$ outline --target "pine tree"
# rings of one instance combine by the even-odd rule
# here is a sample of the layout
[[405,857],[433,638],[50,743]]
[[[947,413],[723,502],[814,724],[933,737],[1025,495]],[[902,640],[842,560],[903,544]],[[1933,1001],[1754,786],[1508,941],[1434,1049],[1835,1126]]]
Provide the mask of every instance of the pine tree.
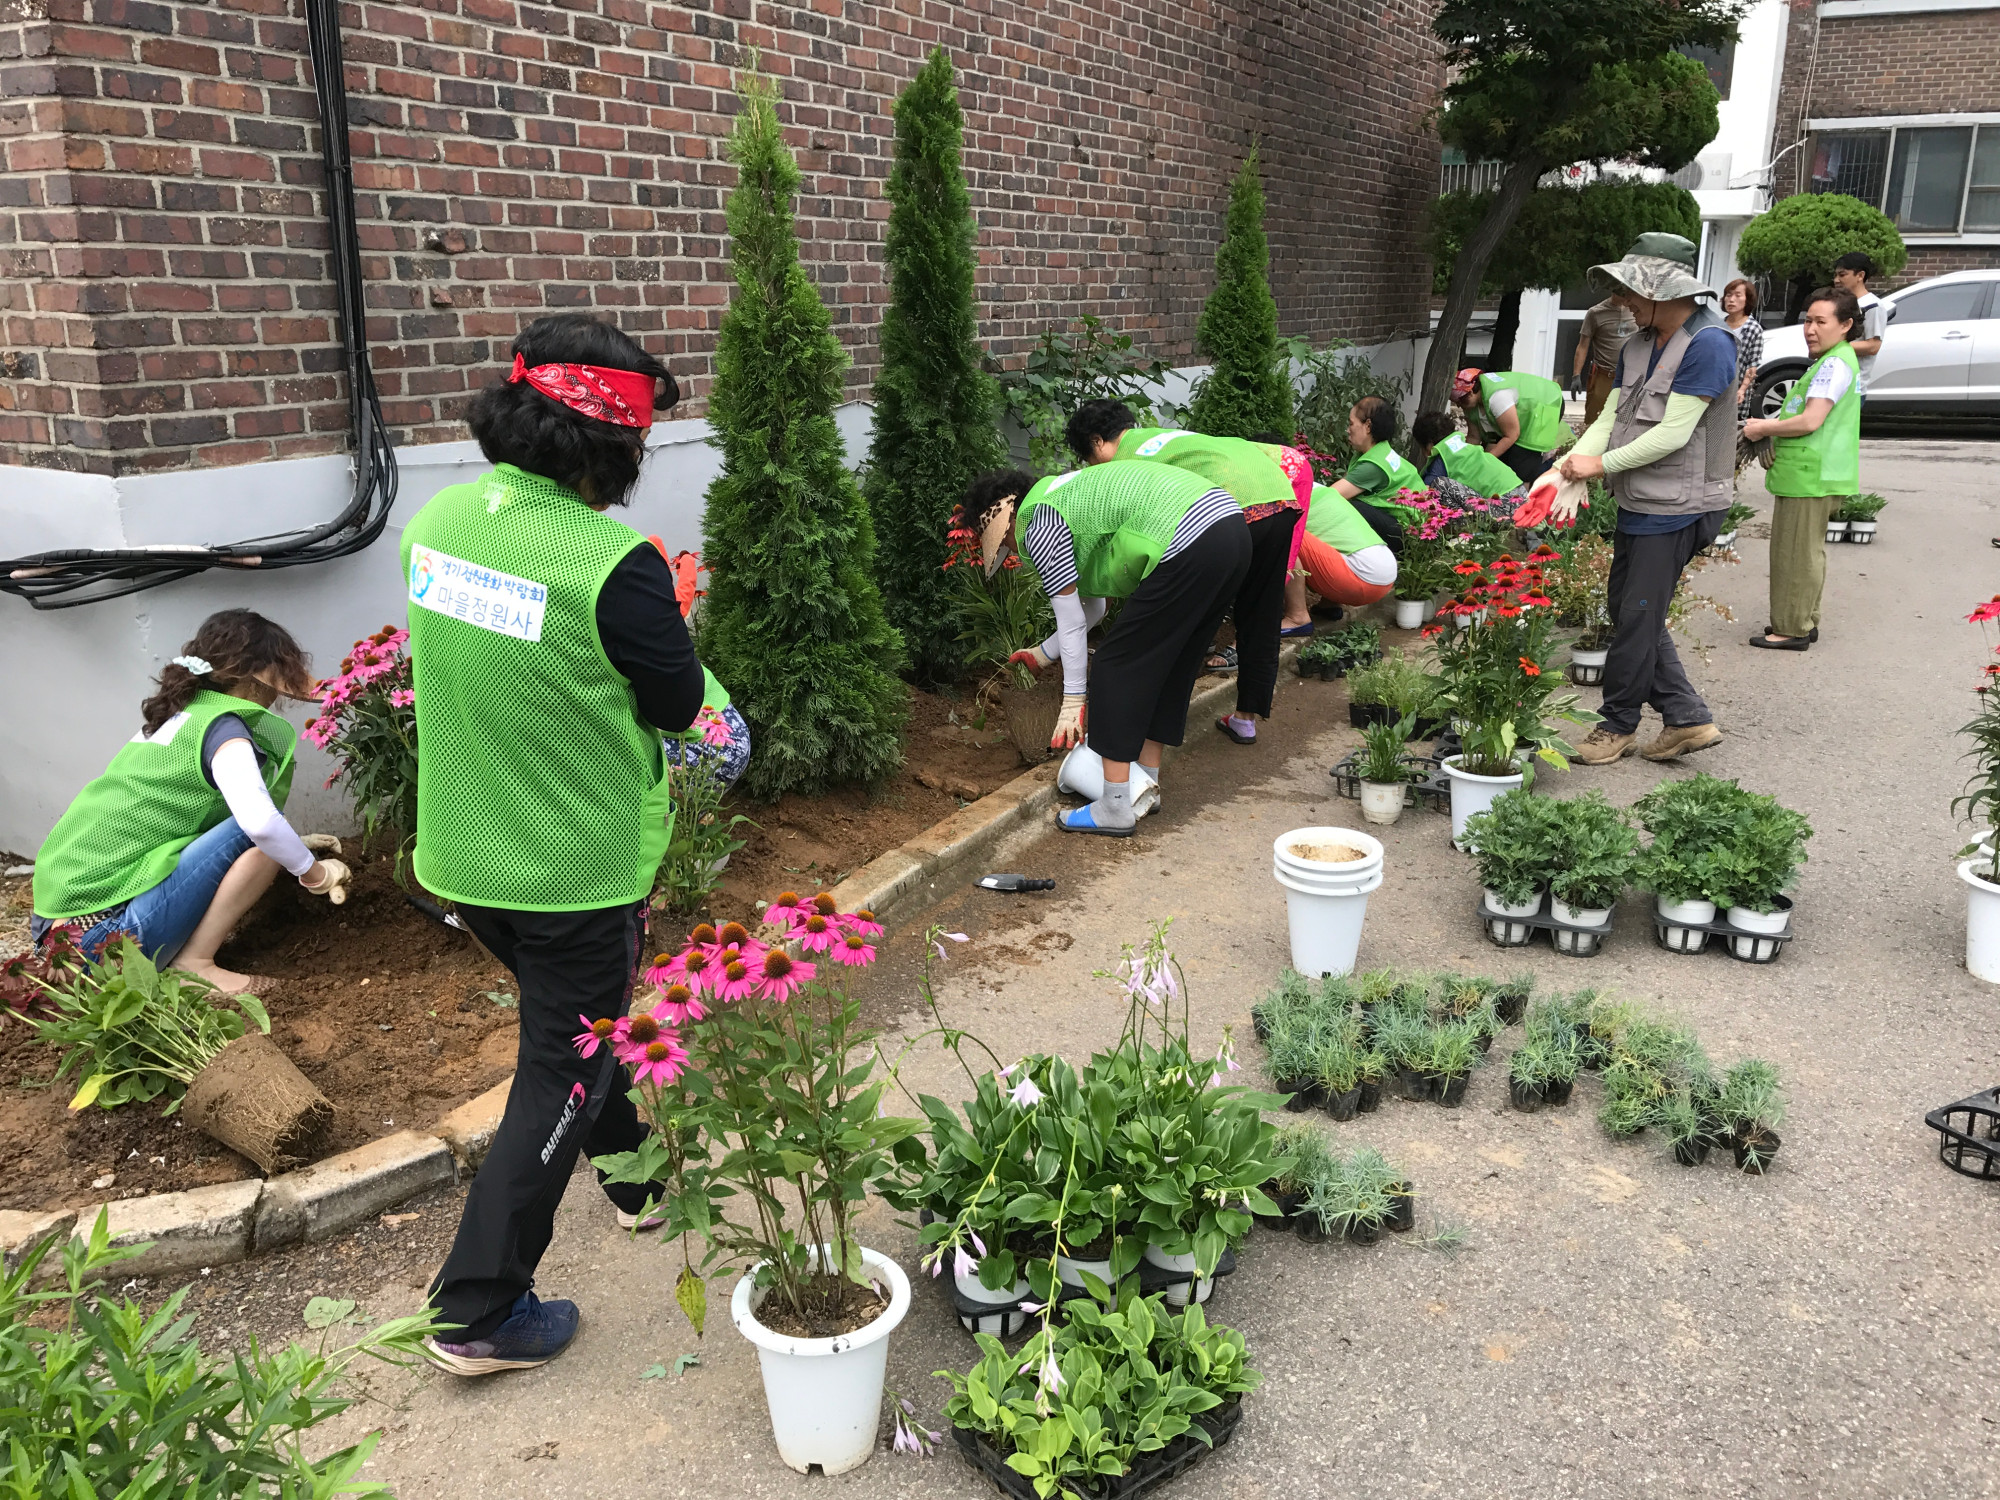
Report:
[[1293,430],[1293,399],[1290,383],[1278,360],[1277,315],[1268,280],[1269,253],[1263,225],[1264,200],[1254,148],[1232,184],[1224,230],[1216,258],[1217,282],[1204,307],[1197,329],[1198,348],[1213,362],[1188,411],[1189,426],[1204,433],[1248,438],[1271,432],[1289,436]]
[[903,643],[885,617],[873,575],[875,540],[868,510],[848,469],[834,417],[848,360],[812,281],[800,266],[792,210],[801,174],[781,138],[770,82],[747,79],[727,155],[739,172],[725,212],[737,289],[720,327],[709,415],[724,462],[706,497],[704,560],[711,576],[700,627],[700,651],[752,728],[754,752],[742,784],[748,794],[769,801],[787,792],[816,793],[831,784],[879,779],[899,765],[908,691],[898,678]]
[[885,190],[893,205],[885,237],[891,296],[881,328],[882,368],[875,385],[874,437],[865,487],[877,535],[876,571],[890,619],[903,633],[916,680],[928,684],[956,681],[964,663],[945,564],[948,518],[973,476],[1004,463],[1007,451],[998,431],[1000,386],[983,368],[975,315],[975,227],[960,164],[962,116],[952,63],[939,47],[895,103],[895,161]]

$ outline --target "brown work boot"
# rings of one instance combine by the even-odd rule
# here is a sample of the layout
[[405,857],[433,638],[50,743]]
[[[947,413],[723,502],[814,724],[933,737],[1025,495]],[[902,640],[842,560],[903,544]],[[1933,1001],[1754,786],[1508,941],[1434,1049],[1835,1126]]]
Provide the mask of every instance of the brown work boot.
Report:
[[1636,744],[1636,732],[1621,733],[1609,730],[1600,725],[1593,730],[1577,749],[1577,759],[1588,765],[1608,764],[1634,751]]
[[1682,726],[1664,726],[1661,734],[1641,749],[1641,754],[1649,760],[1662,761],[1674,759],[1684,754],[1707,749],[1721,742],[1723,735],[1713,722]]

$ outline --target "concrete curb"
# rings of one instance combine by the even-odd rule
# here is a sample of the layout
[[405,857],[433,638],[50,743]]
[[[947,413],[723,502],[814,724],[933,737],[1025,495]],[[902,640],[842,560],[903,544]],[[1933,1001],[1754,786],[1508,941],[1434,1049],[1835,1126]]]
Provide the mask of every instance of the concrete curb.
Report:
[[[144,1254],[121,1264],[128,1275],[164,1275],[239,1261],[265,1251],[326,1239],[429,1189],[471,1179],[490,1147],[511,1089],[512,1076],[446,1115],[428,1131],[405,1130],[271,1179],[250,1179],[67,1210],[37,1212],[0,1211],[0,1261],[10,1272],[38,1243],[67,1234],[86,1239],[103,1209],[113,1244],[150,1245]],[[932,892],[943,878],[988,854],[1055,806],[1057,762],[1053,760],[1030,770],[850,874],[832,892],[841,910],[883,912]],[[1189,702],[1190,731],[1230,705],[1236,688],[1234,678],[1207,678]],[[1296,656],[1296,643],[1286,643],[1280,669]]]

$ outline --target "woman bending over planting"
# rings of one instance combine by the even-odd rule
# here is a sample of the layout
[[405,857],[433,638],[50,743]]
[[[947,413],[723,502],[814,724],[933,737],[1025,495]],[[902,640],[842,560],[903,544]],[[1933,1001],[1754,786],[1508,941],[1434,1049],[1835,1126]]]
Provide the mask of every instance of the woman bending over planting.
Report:
[[[977,535],[989,577],[1010,550],[1027,552],[1056,612],[1057,632],[1046,658],[1062,661],[1064,704],[1050,745],[1065,749],[1087,739],[1104,763],[1105,790],[1099,799],[1060,817],[1063,828],[1127,838],[1136,826],[1130,775],[1134,759],[1157,779],[1163,745],[1183,743],[1189,699],[1209,644],[1251,565],[1251,535],[1236,497],[1196,474],[1157,463],[1118,459],[1039,480],[1019,470],[994,471],[974,480],[954,524]],[[1086,635],[1112,597],[1125,601],[1093,664],[1087,660]]]
[[[637,972],[647,956],[647,902],[669,840],[667,763],[661,737],[689,730],[703,706],[706,681],[681,615],[674,574],[659,549],[604,511],[625,503],[639,477],[648,425],[679,394],[669,371],[622,332],[578,314],[538,319],[514,340],[512,368],[475,398],[469,423],[493,472],[442,491],[411,520],[402,540],[420,750],[414,871],[428,889],[457,903],[459,918],[519,982],[520,1036],[515,1078],[493,1144],[470,1189],[453,1247],[430,1292],[450,1331],[430,1346],[444,1368],[466,1376],[544,1364],[570,1344],[580,1317],[572,1301],[540,1302],[530,1288],[579,1149],[594,1157],[636,1149],[645,1134],[613,1047],[576,1048],[576,1034],[607,1036],[625,1018]],[[641,1185],[606,1186],[623,1226],[634,1227],[648,1195]],[[668,1055],[657,1021],[632,1016],[631,1035],[644,1024]]]
[[279,697],[308,698],[314,689],[308,659],[286,629],[250,610],[234,609],[211,615],[158,678],[159,691],[141,704],[142,728],[71,804],[37,855],[31,935],[39,949],[60,930],[93,962],[114,938],[128,935],[154,962],[192,972],[230,994],[258,987],[258,980],[217,966],[216,951],[284,868],[309,891],[343,901],[350,871],[338,859],[318,860],[309,844],[337,850],[338,840],[324,835],[303,841],[282,814],[294,770],[296,732],[270,709]]

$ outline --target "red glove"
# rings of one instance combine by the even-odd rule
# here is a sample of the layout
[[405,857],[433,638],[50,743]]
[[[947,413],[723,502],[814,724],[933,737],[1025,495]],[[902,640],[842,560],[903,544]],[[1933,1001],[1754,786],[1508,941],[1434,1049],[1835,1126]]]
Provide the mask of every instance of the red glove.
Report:
[[1526,497],[1517,508],[1512,519],[1516,528],[1529,529],[1543,525],[1548,519],[1552,502],[1560,483],[1560,477],[1553,469],[1538,477],[1530,487]]
[[1010,664],[1018,664],[1026,666],[1030,671],[1038,672],[1052,664],[1054,659],[1043,652],[1040,646],[1036,645],[1014,653],[1008,659]]

